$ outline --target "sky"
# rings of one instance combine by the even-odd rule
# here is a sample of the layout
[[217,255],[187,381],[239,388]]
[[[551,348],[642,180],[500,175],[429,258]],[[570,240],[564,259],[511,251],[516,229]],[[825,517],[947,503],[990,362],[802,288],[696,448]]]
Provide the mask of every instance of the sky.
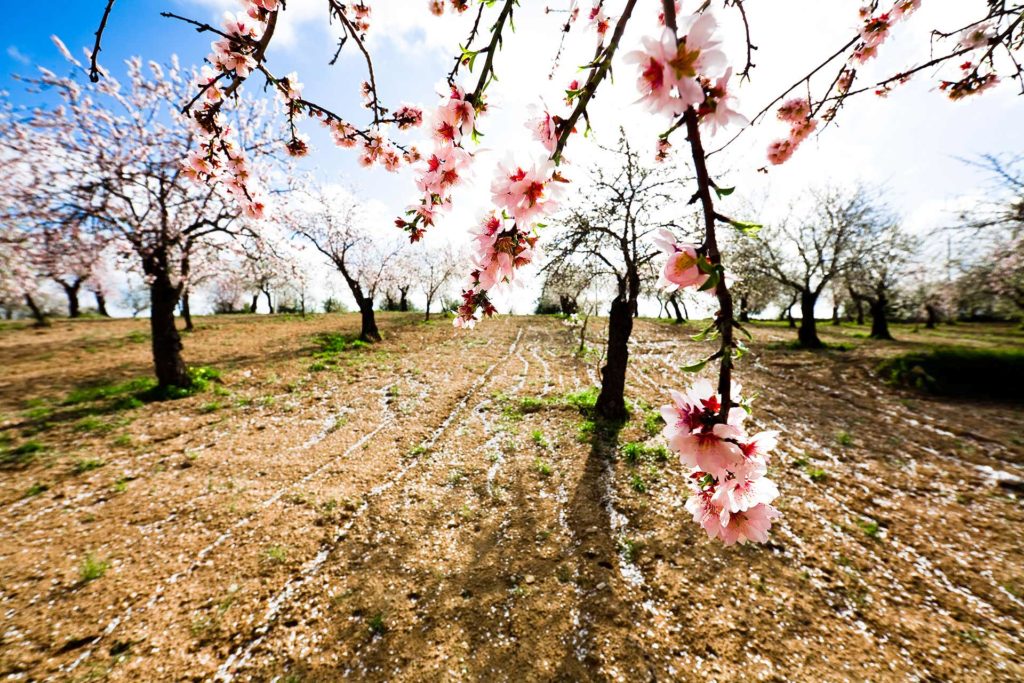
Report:
[[[850,100],[835,123],[805,143],[790,162],[761,174],[769,141],[786,135],[785,125],[769,116],[709,162],[720,185],[739,188],[721,207],[727,214],[750,209],[744,198],[753,198],[759,215],[741,217],[766,223],[784,216],[791,200],[810,186],[863,182],[879,185],[910,231],[925,237],[952,223],[958,210],[968,209],[992,190],[988,174],[964,161],[986,153],[1024,153],[1024,101],[1012,83],[1003,83],[984,95],[953,103],[936,90],[939,75],[926,71],[882,99],[869,93]],[[568,38],[560,63],[552,68],[564,13],[571,0],[523,0],[515,15],[516,32],[508,35],[496,60],[498,81],[489,89],[490,109],[478,126],[484,134],[474,162],[475,180],[457,190],[454,211],[433,230],[430,240],[464,244],[466,232],[490,206],[489,186],[494,164],[512,151],[524,161],[541,154],[523,124],[532,106],[563,112],[562,91],[594,50],[593,35],[581,20]],[[750,117],[856,31],[858,2],[843,0],[774,0],[746,3],[756,50],[752,80],[737,88],[741,111]],[[474,12],[432,17],[426,0],[374,0],[368,46],[374,57],[380,92],[385,103],[409,102],[430,109],[437,100],[436,92],[471,24]],[[328,66],[337,39],[326,21],[324,0],[290,0],[268,56],[268,66],[277,74],[297,71],[307,97],[358,122],[367,117],[359,105],[358,83],[366,77],[360,54],[348,47],[335,67]],[[55,33],[77,54],[92,43],[104,0],[75,0],[55,11],[49,3],[15,3],[0,30],[0,87],[17,104],[39,103],[12,74],[32,74],[38,65],[64,72],[68,68],[49,38]],[[176,53],[184,64],[198,64],[208,51],[210,39],[180,22],[158,16],[163,10],[214,23],[236,0],[118,0],[104,38],[101,62],[116,73],[129,55],[161,61]],[[669,124],[637,106],[636,73],[619,61],[612,82],[603,87],[591,108],[592,140],[576,136],[567,153],[567,176],[580,178],[595,158],[592,142],[614,143],[621,125],[633,144],[653,154],[655,136]],[[364,202],[382,232],[390,229],[391,219],[417,199],[410,169],[395,174],[359,167],[352,151],[333,148],[316,124],[309,125],[314,150],[303,163],[327,182],[350,186]],[[952,30],[983,13],[985,0],[924,0],[922,9],[895,29],[879,58],[862,69],[859,79],[886,75],[928,58],[930,30]],[[623,52],[636,48],[642,35],[656,35],[657,0],[641,0],[623,39]],[[745,49],[736,11],[717,11],[729,62],[742,65]],[[538,285],[528,276],[521,291],[499,298],[500,308],[529,311]],[[572,186],[575,201],[585,201],[585,182]],[[706,143],[710,149],[732,136],[730,130]],[[623,0],[608,0],[605,5],[614,17]]]

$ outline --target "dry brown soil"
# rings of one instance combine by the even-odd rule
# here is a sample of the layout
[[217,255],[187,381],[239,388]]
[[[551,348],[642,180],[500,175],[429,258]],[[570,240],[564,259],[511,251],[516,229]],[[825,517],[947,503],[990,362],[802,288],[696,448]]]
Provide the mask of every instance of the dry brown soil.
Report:
[[[18,325],[0,329],[0,448],[30,450],[0,469],[0,676],[10,680],[531,681],[535,680],[1008,681],[1024,679],[1024,509],[1016,491],[996,484],[992,472],[1023,474],[1024,416],[1019,407],[932,399],[889,388],[872,371],[880,356],[939,339],[974,345],[1021,343],[1011,329],[959,327],[931,333],[896,330],[905,341],[886,345],[859,339],[855,328],[823,331],[854,345],[853,350],[812,353],[780,349],[770,342],[792,338],[790,330],[763,326],[737,373],[747,395],[757,393],[756,423],[784,433],[770,472],[780,485],[782,517],[767,546],[726,548],[708,541],[684,512],[686,489],[679,464],[657,458],[650,411],[687,378],[676,369],[699,358],[707,347],[688,339],[695,329],[639,320],[633,346],[628,390],[634,418],[619,431],[594,426],[565,397],[595,384],[600,351],[576,358],[575,330],[554,318],[503,317],[469,334],[399,314],[382,316],[384,343],[345,351],[322,370],[313,357],[317,332],[355,332],[356,316],[205,318],[185,340],[188,361],[220,369],[223,380],[197,396],[136,406],[105,401],[64,404],[73,390],[145,377],[149,370],[144,320],[60,322],[42,332]],[[633,463],[622,452],[633,441],[653,448]],[[600,349],[597,329],[587,345]]]

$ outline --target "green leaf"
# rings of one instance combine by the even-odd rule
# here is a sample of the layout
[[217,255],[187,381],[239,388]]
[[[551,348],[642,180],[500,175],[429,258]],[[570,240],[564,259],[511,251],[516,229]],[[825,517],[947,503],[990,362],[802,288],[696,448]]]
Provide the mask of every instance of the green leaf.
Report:
[[709,338],[709,334],[716,330],[716,326],[713,322],[703,330],[695,335],[691,335],[691,340],[696,341],[702,341]]
[[719,198],[731,195],[735,191],[736,187],[732,187],[724,188],[714,187],[714,189]]
[[737,228],[744,235],[755,238],[759,231],[763,228],[762,224],[744,221],[734,220],[730,220],[730,224]]
[[704,368],[710,360],[709,357],[701,360],[696,363],[680,368],[683,372],[698,372]]

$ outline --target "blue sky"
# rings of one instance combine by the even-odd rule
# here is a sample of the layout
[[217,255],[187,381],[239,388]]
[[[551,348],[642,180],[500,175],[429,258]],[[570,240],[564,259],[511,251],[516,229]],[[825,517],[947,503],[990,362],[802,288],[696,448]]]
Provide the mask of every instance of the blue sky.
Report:
[[[762,223],[785,213],[790,199],[811,183],[864,181],[885,186],[892,204],[912,230],[924,236],[951,222],[957,209],[968,208],[989,192],[989,177],[959,160],[987,153],[1024,153],[1024,101],[1011,83],[966,102],[952,103],[934,88],[940,74],[924,74],[883,100],[867,94],[854,100],[843,110],[837,124],[803,145],[791,162],[760,175],[767,142],[786,133],[773,119],[747,132],[728,152],[713,159],[712,168],[724,185],[738,185],[737,195],[756,197]],[[457,244],[465,241],[465,231],[488,204],[491,167],[510,150],[523,151],[532,144],[522,126],[525,106],[559,104],[559,94],[591,49],[591,36],[577,29],[554,79],[548,80],[561,17],[544,15],[544,7],[569,3],[529,1],[517,15],[518,32],[508,36],[498,60],[498,75],[476,164],[478,179],[456,194],[457,209],[436,231]],[[828,54],[856,29],[857,0],[772,0],[747,7],[758,49],[753,81],[739,89],[740,110],[751,115],[823,55]],[[472,18],[470,13],[438,19],[428,16],[426,0],[375,0],[370,40],[382,96],[390,104],[406,101],[429,107]],[[284,21],[272,46],[269,65],[278,74],[298,70],[306,96],[356,120],[364,120],[356,88],[365,74],[359,54],[348,48],[338,66],[326,67],[335,47],[321,0],[289,0]],[[11,77],[14,72],[31,74],[36,63],[59,71],[67,68],[48,36],[58,34],[76,55],[91,44],[104,0],[74,0],[54,11],[52,3],[17,3],[5,13],[7,20],[0,29],[0,84],[18,104],[33,101]],[[116,71],[128,55],[161,61],[177,52],[184,64],[198,64],[207,52],[210,39],[179,22],[159,17],[161,9],[215,22],[222,11],[235,8],[232,0],[118,0],[103,44],[102,63]],[[345,183],[376,206],[382,225],[416,197],[410,174],[359,169],[351,151],[332,149],[316,125],[307,126],[315,147],[308,161],[327,181]],[[882,58],[862,70],[865,77],[888,75],[899,67],[928,57],[928,32],[933,28],[952,29],[983,11],[984,0],[930,1],[885,44]],[[653,149],[655,133],[665,126],[636,106],[635,76],[621,63],[614,82],[596,99],[591,112],[598,140],[612,142],[621,124],[635,144]],[[622,43],[631,50],[652,26],[657,3],[642,3]],[[733,17],[720,14],[727,53],[735,62],[742,59],[741,33]],[[578,177],[592,156],[587,141],[577,140],[569,151],[570,177]]]

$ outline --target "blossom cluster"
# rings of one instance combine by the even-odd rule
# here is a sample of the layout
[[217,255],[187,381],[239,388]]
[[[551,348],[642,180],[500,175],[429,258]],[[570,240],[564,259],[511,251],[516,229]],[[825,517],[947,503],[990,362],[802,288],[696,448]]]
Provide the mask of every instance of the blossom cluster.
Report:
[[642,39],[642,48],[626,54],[625,60],[638,65],[639,71],[637,86],[641,96],[640,102],[653,112],[678,117],[690,107],[696,107],[700,121],[709,127],[712,134],[733,123],[746,124],[747,120],[734,109],[735,99],[729,90],[732,69],[727,67],[725,55],[714,35],[717,24],[713,14],[707,12],[689,18],[682,38],[677,41],[675,32],[666,27],[658,39],[647,37]]
[[788,137],[774,141],[769,145],[768,158],[771,163],[776,165],[784,163],[791,157],[798,147],[817,128],[817,120],[811,117],[811,106],[809,100],[802,98],[793,98],[784,103],[779,109],[777,113],[779,120],[790,124],[790,132]]
[[897,0],[887,12],[874,15],[869,7],[862,7],[859,12],[862,23],[859,33],[860,40],[855,47],[851,57],[852,61],[862,64],[877,56],[879,46],[889,37],[892,26],[907,17],[920,7],[922,0]]
[[[408,233],[412,242],[418,241],[424,233],[426,228],[433,225],[437,214],[451,208],[451,193],[462,180],[472,160],[472,154],[465,149],[464,140],[473,134],[478,113],[483,111],[484,107],[478,107],[471,93],[467,94],[461,86],[450,85],[430,118],[430,132],[433,148],[416,170],[416,184],[421,194],[419,203],[408,208],[406,212],[407,218],[397,218],[394,224]],[[410,111],[407,106],[396,111],[396,118],[403,117],[400,125],[417,125],[423,121],[423,113],[418,110]]]
[[743,409],[730,410],[726,422],[720,419],[720,398],[707,380],[699,380],[685,393],[671,391],[672,402],[660,408],[666,424],[663,432],[671,450],[677,454],[682,465],[690,469],[692,492],[686,503],[686,508],[712,539],[718,538],[726,545],[751,541],[766,543],[772,522],[782,515],[770,504],[780,495],[776,484],[766,477],[769,456],[776,444],[777,431],[763,431],[749,436],[742,425],[747,415]]

